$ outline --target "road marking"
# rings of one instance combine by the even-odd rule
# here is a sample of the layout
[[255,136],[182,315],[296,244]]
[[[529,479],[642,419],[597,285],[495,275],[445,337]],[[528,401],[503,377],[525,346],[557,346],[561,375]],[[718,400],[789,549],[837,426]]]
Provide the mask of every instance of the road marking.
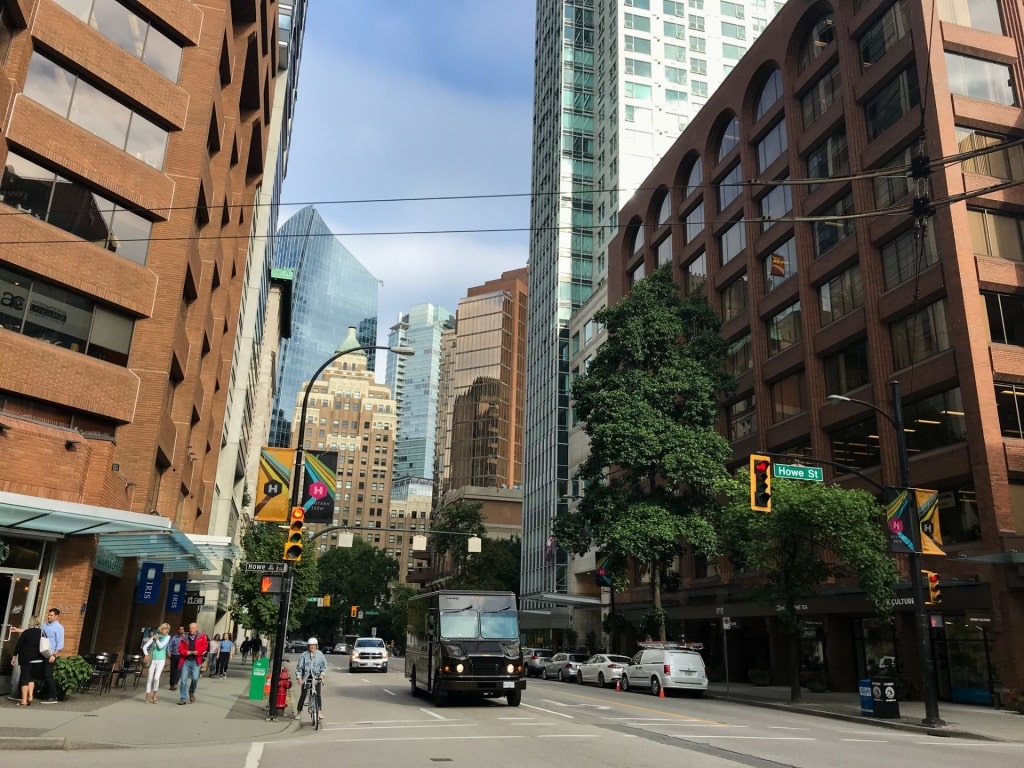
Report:
[[466,735],[464,736],[424,736],[376,738],[356,738],[328,739],[327,741],[331,743],[379,742],[406,741],[460,740],[499,740],[522,739],[527,737],[516,735],[500,736]]
[[553,727],[557,726],[557,722],[551,721],[542,721],[532,720],[525,722],[510,722],[509,726],[527,726],[540,728],[545,727]]
[[751,726],[719,723],[707,723],[697,721],[693,722],[674,723],[678,727],[684,726],[707,727],[714,728],[747,728]]
[[244,768],[259,768],[260,763],[264,747],[264,742],[253,742],[247,755]]
[[[424,722],[420,719],[390,719],[386,720],[355,721],[350,724],[355,725],[368,725],[387,724],[410,723],[414,724]],[[456,722],[454,719],[448,722]],[[428,714],[434,714],[429,712],[428,712]]]
[[540,734],[535,737],[538,738],[600,738],[600,734]]
[[[640,712],[645,712],[676,720],[704,722],[710,724],[714,724],[718,721],[704,720],[687,715],[677,715],[673,713],[632,704],[617,701],[615,706]],[[572,696],[576,698],[602,703],[607,701],[607,698],[599,698],[566,692],[566,695]],[[529,706],[524,703],[523,706]],[[621,720],[625,718],[617,718]]]
[[444,716],[432,710],[425,708],[420,708],[420,712],[421,711],[439,720],[448,720]]
[[389,689],[386,688],[382,690],[389,695],[394,696],[397,694],[393,691]]
[[925,741],[918,741],[913,743],[921,745],[944,746],[969,747],[999,747],[1024,748],[1024,743],[1014,742],[962,742],[947,738]]
[[516,721],[520,720],[527,721],[532,721],[536,719],[532,717],[519,717],[507,716],[503,716],[496,719],[503,720]]
[[570,715],[552,710],[539,707],[533,705],[525,704],[525,703],[520,706],[522,706],[538,711],[544,712],[548,714],[559,716],[568,719],[576,719],[571,715]]
[[838,729],[838,733],[842,733],[856,735],[877,735],[877,731],[860,731],[850,730]]
[[615,717],[606,719],[614,719],[618,721],[631,722],[676,722],[675,718],[647,718]]
[[469,727],[471,723],[456,723],[437,724],[432,723],[428,724],[414,725],[405,724],[397,725],[347,726],[342,726],[331,728],[324,728],[325,731],[380,730],[385,730],[399,728],[403,729],[426,728],[448,728]]
[[847,738],[841,738],[840,741],[844,742],[867,743],[888,743],[888,740],[863,739]]
[[753,740],[768,740],[791,741],[816,741],[817,739],[810,737],[769,736],[717,735],[691,733],[683,735],[673,735],[672,738],[683,739],[730,739]]
[[794,731],[809,731],[813,729],[802,727],[776,726],[768,726],[769,729],[787,730]]

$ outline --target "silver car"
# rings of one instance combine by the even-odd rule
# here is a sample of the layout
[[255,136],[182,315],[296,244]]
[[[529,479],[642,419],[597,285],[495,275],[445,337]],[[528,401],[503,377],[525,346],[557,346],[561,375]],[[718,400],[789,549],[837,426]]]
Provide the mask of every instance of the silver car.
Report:
[[544,668],[543,677],[547,679],[554,678],[561,682],[576,679],[579,666],[589,658],[586,654],[564,653],[559,653],[552,656]]
[[361,669],[372,669],[387,673],[389,655],[384,641],[377,637],[357,638],[350,652],[349,671],[353,673]]
[[620,679],[625,669],[630,664],[630,658],[625,656],[606,654],[595,654],[580,665],[577,675],[578,684],[596,683],[600,687],[604,687]]
[[541,648],[531,648],[523,650],[526,673],[527,677],[534,676],[539,677],[543,675],[547,663],[554,654],[553,650]]

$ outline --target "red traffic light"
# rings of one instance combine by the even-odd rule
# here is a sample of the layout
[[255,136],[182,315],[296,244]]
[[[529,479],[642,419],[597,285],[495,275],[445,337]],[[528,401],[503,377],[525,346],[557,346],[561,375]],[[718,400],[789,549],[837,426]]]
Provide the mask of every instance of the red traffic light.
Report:
[[271,577],[267,576],[261,578],[260,590],[262,594],[269,593],[272,587],[272,582]]
[[291,513],[291,517],[293,521],[303,521],[305,512],[304,508],[300,506],[292,507]]
[[928,577],[929,583],[934,584],[938,583],[940,580],[939,574],[932,572]]
[[762,460],[755,462],[755,472],[764,472],[768,471],[770,465],[768,461]]

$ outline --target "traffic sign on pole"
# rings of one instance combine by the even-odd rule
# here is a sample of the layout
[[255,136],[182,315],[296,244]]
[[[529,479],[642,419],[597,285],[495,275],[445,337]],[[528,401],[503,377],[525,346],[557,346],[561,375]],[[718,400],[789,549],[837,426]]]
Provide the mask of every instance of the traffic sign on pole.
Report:
[[814,467],[798,465],[790,465],[773,463],[773,473],[775,478],[793,479],[819,482],[823,482],[823,470],[819,467]]
[[244,561],[242,564],[242,571],[252,573],[259,573],[269,575],[283,575],[286,571],[285,562],[270,562]]

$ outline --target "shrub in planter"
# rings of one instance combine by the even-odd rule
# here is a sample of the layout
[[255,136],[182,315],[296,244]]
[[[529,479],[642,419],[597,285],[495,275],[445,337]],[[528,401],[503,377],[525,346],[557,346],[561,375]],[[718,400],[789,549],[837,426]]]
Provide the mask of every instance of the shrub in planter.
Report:
[[74,692],[91,679],[93,672],[93,667],[81,656],[60,656],[55,660],[54,679],[58,688],[58,695],[68,695]]

